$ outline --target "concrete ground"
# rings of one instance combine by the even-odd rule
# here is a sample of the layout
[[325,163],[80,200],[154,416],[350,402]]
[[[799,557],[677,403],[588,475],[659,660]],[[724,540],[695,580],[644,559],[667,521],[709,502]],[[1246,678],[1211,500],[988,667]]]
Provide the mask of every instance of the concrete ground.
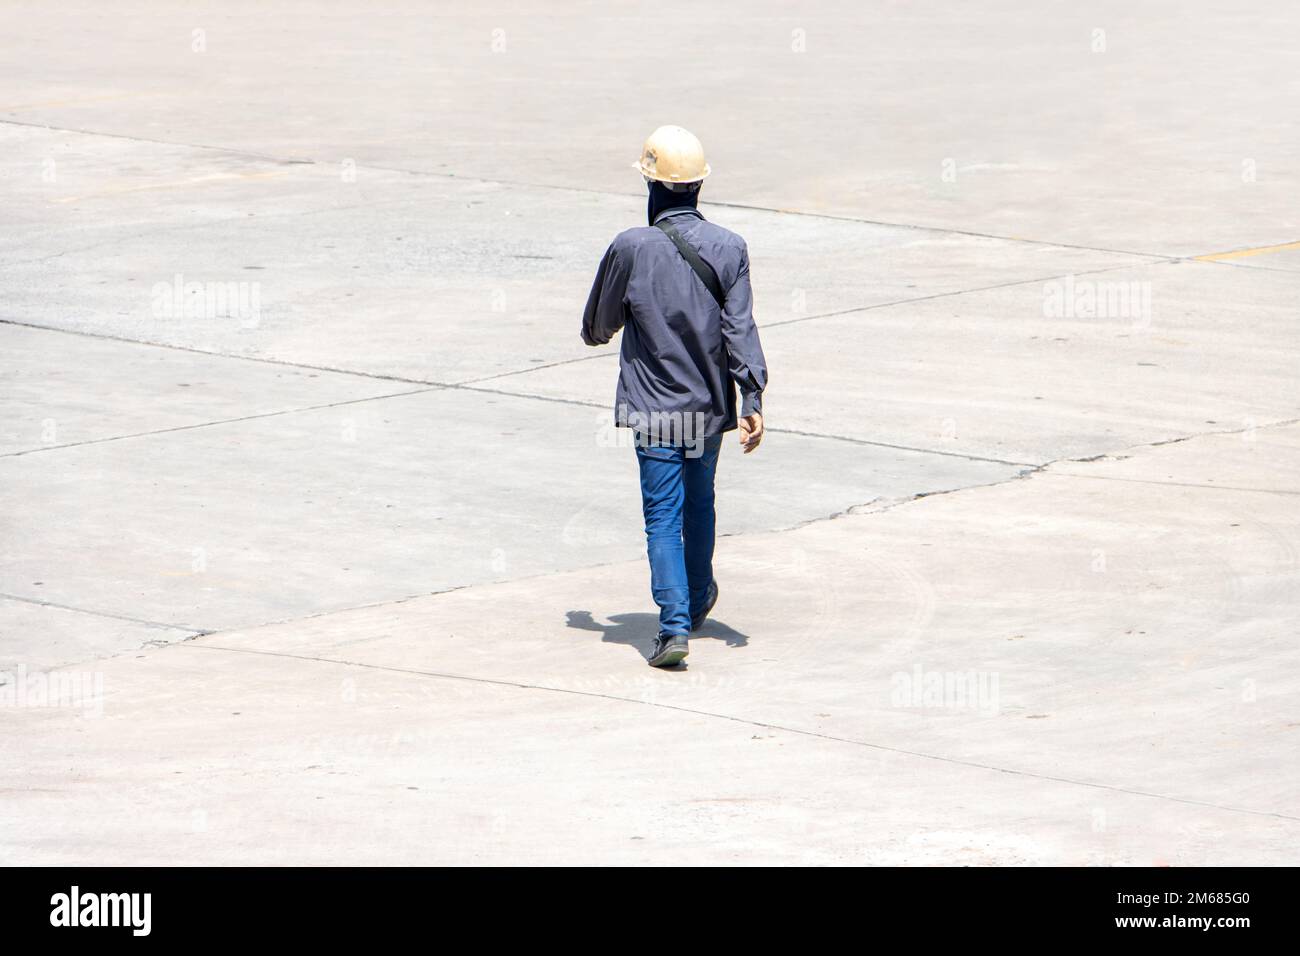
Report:
[[[729,1],[645,10],[631,4],[392,4],[8,4],[0,8],[0,735],[0,862],[12,864],[475,863],[1300,864],[1300,212],[1296,7],[1187,4],[782,3]],[[680,671],[646,667],[653,631],[633,456],[609,426],[617,357],[579,342],[578,319],[598,258],[615,232],[644,220],[644,189],[629,166],[645,133],[668,121],[696,130],[711,154],[706,215],[746,236],[771,382],[765,445],[747,458],[729,441],[719,468],[721,601]]]

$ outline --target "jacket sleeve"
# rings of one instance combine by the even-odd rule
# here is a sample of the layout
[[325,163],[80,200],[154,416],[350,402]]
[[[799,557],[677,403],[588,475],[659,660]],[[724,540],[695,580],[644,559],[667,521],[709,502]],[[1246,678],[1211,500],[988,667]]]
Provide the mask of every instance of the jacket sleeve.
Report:
[[600,263],[585,308],[582,323],[581,337],[588,346],[605,345],[623,327],[625,319],[625,307],[624,302],[628,276],[628,269],[623,257],[612,243]]
[[768,380],[766,363],[752,313],[752,296],[747,248],[742,248],[740,271],[726,295],[721,317],[723,335],[727,347],[729,373],[741,392],[742,400],[740,415],[745,416],[762,412],[762,395]]

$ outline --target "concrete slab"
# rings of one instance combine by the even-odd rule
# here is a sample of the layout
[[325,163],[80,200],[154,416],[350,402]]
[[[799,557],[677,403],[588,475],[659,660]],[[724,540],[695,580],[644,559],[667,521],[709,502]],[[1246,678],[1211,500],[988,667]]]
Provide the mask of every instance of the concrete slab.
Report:
[[[401,598],[475,583],[631,558],[644,550],[634,453],[608,411],[453,389],[439,389],[373,402],[369,401],[0,459],[0,485],[13,539],[0,558],[0,575],[15,595],[201,629],[222,628]],[[1013,466],[786,435],[748,459],[728,442],[719,473],[721,534],[788,527],[869,502],[999,480],[1019,472]]]
[[[1175,262],[1019,285],[765,328],[763,338],[773,384],[765,409],[772,427],[1029,463],[1102,454],[1134,445],[1216,430],[1242,429],[1300,415],[1300,332],[1292,319],[1299,286],[1293,274],[1232,269],[1212,263]],[[499,379],[492,386],[510,392],[592,401],[611,400],[616,358],[544,369]],[[1087,294],[1097,303],[1093,316],[1052,311],[1059,300],[1086,304]],[[1104,314],[1112,291],[1124,292],[1131,307]]]
[[[0,13],[5,63],[39,56],[43,69],[13,76],[0,118],[335,163],[351,158],[358,163],[637,194],[627,167],[649,129],[677,121],[706,137],[715,171],[709,188],[716,199],[1135,251],[1188,255],[1298,239],[1300,223],[1291,200],[1300,185],[1290,52],[1300,27],[1297,12],[1276,3],[1248,18],[1212,4],[1100,2],[1078,9],[998,3],[974,11],[955,1],[912,10],[839,1],[797,10],[777,0],[633,9],[549,8],[544,12],[507,0],[444,13],[414,2],[390,4],[380,19],[346,8],[310,18],[253,4],[172,10],[139,0],[114,7],[133,27],[113,30],[97,7],[83,1],[53,9],[13,3]],[[656,26],[674,14],[699,26],[676,41],[683,68],[665,76]],[[644,76],[655,76],[655,96],[646,97]]]
[[1198,454],[1181,447],[1181,440],[1142,450],[1141,454],[1118,454],[1104,456],[1104,467],[1098,463],[1087,463],[1081,467],[1071,462],[1059,463],[1044,474],[1052,476],[1086,477],[1090,479],[1165,484],[1224,491],[1265,492],[1285,496],[1300,493],[1300,465],[1296,452],[1296,421],[1276,426],[1251,421],[1223,434],[1198,436],[1192,447],[1203,452]]
[[[343,858],[354,864],[588,863],[659,864],[848,863],[962,865],[1001,863],[1138,864],[1290,859],[1294,823],[934,761],[655,706],[249,654],[196,651],[179,644],[144,663],[126,659],[106,663],[106,709],[98,720],[67,709],[30,709],[18,716],[34,730],[0,753],[0,766],[15,788],[0,806],[0,857],[5,863],[202,865],[331,863]],[[666,813],[678,823],[670,829],[649,822]]]
[[[1141,465],[1148,475],[1238,460],[1241,436],[1211,436],[1137,453],[1121,462],[1073,463],[1069,475],[1048,471],[1027,478],[809,525],[790,532],[728,540],[720,545],[721,600],[710,625],[692,643],[691,669],[676,676],[634,667],[656,633],[642,570],[634,564],[472,589],[317,619],[201,638],[193,646],[210,646],[624,697],[1020,772],[1300,818],[1295,762],[1282,760],[1288,734],[1299,724],[1300,656],[1288,637],[1300,595],[1300,522],[1294,515],[1295,478],[1280,492],[1251,493],[1125,478]],[[1261,430],[1257,454],[1279,460],[1279,472],[1300,473],[1300,427]],[[926,697],[929,675],[951,680],[977,674],[976,683]]]
[[121,653],[134,652],[146,647],[192,638],[198,631],[90,614],[37,602],[33,599],[21,600],[0,596],[0,684],[15,686],[21,672],[31,674],[88,663]]
[[[433,383],[476,381],[589,355],[578,336],[581,312],[600,256],[618,231],[644,223],[644,199],[361,169],[347,182],[336,165],[279,164],[213,150],[166,150],[153,157],[142,143],[72,134],[77,151],[59,160],[66,179],[22,189],[25,228],[7,251],[7,293],[0,317],[61,329]],[[759,324],[1149,261],[1146,257],[721,206],[705,212],[749,240]],[[15,146],[30,172],[70,134],[23,130]],[[237,290],[221,301],[215,293],[233,284]]]
[[[1294,863],[1300,789],[1286,739],[1300,721],[1294,629],[1300,525],[1286,496],[1099,480],[1049,473],[777,533],[721,541],[722,603],[694,643],[689,669],[669,673],[644,667],[640,653],[654,631],[634,565],[573,571],[208,637],[106,664],[103,716],[46,708],[16,715],[34,731],[1,757],[21,787],[6,805],[6,859],[21,862],[323,862],[343,856],[365,862],[709,862],[1139,864]],[[1096,478],[1144,459],[1152,472],[1237,456],[1235,435],[1197,439],[1086,467]],[[1260,438],[1275,455],[1300,464],[1300,427]],[[645,832],[646,814],[681,811],[681,824],[666,835]],[[70,747],[80,784],[64,782]]]
[[54,261],[64,255],[94,250],[110,257],[121,243],[146,237],[184,247],[203,226],[233,220],[309,215],[320,210],[356,203],[361,189],[342,189],[339,175],[330,176],[289,161],[216,149],[142,141],[114,135],[94,135],[68,130],[2,123],[0,133],[6,149],[2,176],[10,191],[5,234],[0,240],[0,262]]
[[0,323],[0,348],[5,355],[0,402],[0,456],[198,426],[217,421],[236,421],[310,407],[345,407],[349,403],[412,390],[412,386],[381,380],[227,358]]

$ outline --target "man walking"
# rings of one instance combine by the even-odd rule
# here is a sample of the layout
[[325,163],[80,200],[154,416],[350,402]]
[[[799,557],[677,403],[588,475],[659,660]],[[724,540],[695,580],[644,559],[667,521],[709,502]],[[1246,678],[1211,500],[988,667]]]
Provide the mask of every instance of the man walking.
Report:
[[[711,171],[698,138],[680,127],[664,126],[648,137],[636,166],[648,184],[648,226],[626,230],[613,239],[599,266],[583,316],[582,338],[589,346],[604,345],[623,328],[620,373],[616,394],[616,425],[633,429],[638,460],[653,597],[660,610],[659,632],[648,663],[659,668],[677,665],[688,655],[688,633],[700,627],[718,599],[719,590],[712,571],[715,526],[714,479],[723,433],[739,428],[740,443],[746,455],[758,447],[764,433],[760,399],[767,383],[766,365],[753,317],[747,246],[738,235],[705,220],[696,207],[702,182]],[[741,393],[740,418],[736,409],[736,387]]]

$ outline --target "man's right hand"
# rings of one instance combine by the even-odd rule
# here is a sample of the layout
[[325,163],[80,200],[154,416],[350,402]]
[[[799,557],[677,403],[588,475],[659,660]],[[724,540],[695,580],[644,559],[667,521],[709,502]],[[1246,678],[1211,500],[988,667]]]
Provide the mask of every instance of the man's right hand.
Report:
[[758,447],[762,439],[764,432],[763,418],[761,414],[756,413],[739,418],[738,425],[740,442],[744,453],[748,454]]

